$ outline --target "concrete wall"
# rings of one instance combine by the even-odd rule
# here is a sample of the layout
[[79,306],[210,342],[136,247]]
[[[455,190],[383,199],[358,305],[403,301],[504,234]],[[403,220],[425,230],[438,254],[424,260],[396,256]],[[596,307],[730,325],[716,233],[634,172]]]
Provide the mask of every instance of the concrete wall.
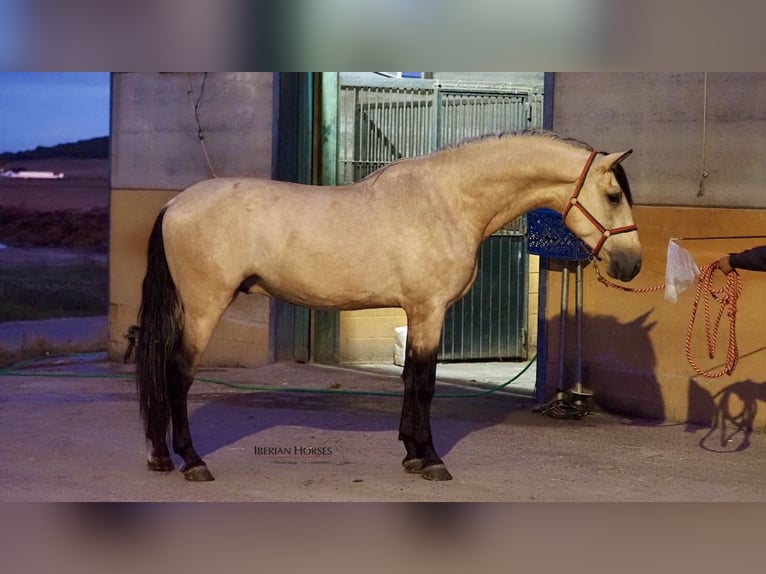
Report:
[[[631,286],[646,287],[664,283],[667,247],[670,237],[746,235],[766,234],[766,167],[761,158],[766,157],[766,123],[766,104],[758,96],[766,85],[766,74],[709,74],[707,78],[707,119],[703,122],[704,74],[572,74],[555,74],[553,130],[586,141],[598,149],[614,151],[632,147],[636,152],[624,163],[638,204],[633,210],[643,245],[644,266]],[[609,409],[630,415],[704,424],[743,414],[740,421],[758,428],[766,427],[766,414],[758,403],[766,398],[766,331],[764,327],[766,274],[742,271],[744,286],[736,325],[741,360],[733,374],[712,380],[696,376],[686,360],[684,346],[695,294],[685,291],[676,304],[665,301],[663,293],[635,294],[606,288],[596,281],[594,270],[585,271],[584,300],[584,383],[595,392],[596,401]],[[557,383],[560,272],[547,271],[546,392],[551,397]],[[702,267],[726,253],[766,242],[766,240],[691,240],[680,243]],[[700,310],[692,343],[693,358],[704,368],[719,369],[725,359],[728,326],[724,320],[716,357],[708,360],[703,333],[704,321]],[[705,168],[709,175],[700,194],[703,125],[706,133]],[[573,338],[569,337],[566,385],[574,380],[571,368],[574,355]],[[570,310],[575,306],[572,292]]]
[[[179,191],[211,174],[197,135],[193,106],[200,94],[203,76],[199,73],[118,73],[113,75],[112,98],[112,156],[110,266],[109,349],[111,358],[120,359],[126,345],[123,335],[136,321],[146,261],[146,245],[151,227],[160,208]],[[218,176],[251,176],[270,177],[272,170],[273,74],[254,73],[212,73],[208,75],[198,107],[198,115],[213,169]],[[258,296],[240,296],[225,314],[203,359],[205,364],[254,366],[268,362],[270,356],[269,341],[270,299]],[[193,100],[188,96],[189,80],[192,84]]]
[[[626,164],[638,203],[645,205],[673,205],[707,207],[766,207],[764,184],[766,141],[763,135],[766,126],[765,73],[555,73],[553,130],[612,151],[633,148],[636,154]],[[708,174],[700,194],[700,177],[703,169]]]

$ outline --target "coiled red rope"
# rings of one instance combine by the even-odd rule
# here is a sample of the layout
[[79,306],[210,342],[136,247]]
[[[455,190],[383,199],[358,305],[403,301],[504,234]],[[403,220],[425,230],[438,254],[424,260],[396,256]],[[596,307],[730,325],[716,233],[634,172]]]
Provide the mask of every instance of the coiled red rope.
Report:
[[[716,288],[713,279],[715,272],[718,268],[718,262],[714,261],[701,268],[697,280],[694,301],[685,341],[685,350],[687,361],[698,375],[708,378],[717,378],[729,375],[735,370],[739,357],[739,353],[736,336],[736,319],[739,298],[742,292],[742,279],[735,269],[726,274],[726,282],[723,288]],[[707,349],[709,358],[715,358],[717,343],[721,320],[725,312],[729,323],[728,344],[725,363],[719,371],[706,371],[700,368],[692,356],[692,341],[699,303],[703,302]],[[598,280],[605,286],[628,292],[646,293],[664,290],[665,284],[642,288],[635,288],[619,285],[602,276],[597,266],[594,264]],[[714,321],[711,326],[711,303],[714,301],[719,304],[718,310]]]
[[[713,262],[701,268],[696,287],[693,308],[685,343],[687,361],[697,374],[709,378],[716,378],[731,374],[734,370],[738,361],[739,355],[736,337],[736,320],[738,300],[742,291],[742,279],[735,269],[726,274],[726,283],[722,289],[715,288],[713,281],[713,276],[718,267],[717,262]],[[725,311],[729,322],[729,341],[724,365],[720,370],[713,372],[701,370],[692,357],[691,348],[691,340],[700,299],[704,302],[705,331],[709,358],[713,359],[715,355],[717,340],[721,319]],[[712,329],[710,322],[712,301],[716,301],[719,305],[717,314]]]

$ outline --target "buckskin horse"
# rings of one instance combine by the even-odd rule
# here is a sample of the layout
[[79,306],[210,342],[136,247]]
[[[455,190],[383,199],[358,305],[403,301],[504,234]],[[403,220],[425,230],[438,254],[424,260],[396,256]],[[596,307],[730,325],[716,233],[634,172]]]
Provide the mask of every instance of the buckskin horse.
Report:
[[316,309],[350,310],[398,306],[406,311],[408,327],[403,373],[404,393],[398,437],[405,446],[404,469],[430,480],[451,480],[451,476],[433,445],[429,413],[434,392],[437,352],[445,311],[468,291],[476,278],[478,250],[483,240],[516,217],[539,207],[561,212],[566,226],[591,249],[611,277],[628,282],[641,270],[641,247],[632,216],[629,184],[621,163],[631,152],[603,154],[584,144],[545,131],[487,136],[426,155],[391,163],[351,186],[322,187],[252,178],[219,178],[202,181],[181,192],[161,209],[150,235],[139,317],[140,334],[136,348],[139,403],[149,447],[148,468],[164,472],[174,469],[166,441],[172,421],[172,448],[183,460],[184,477],[197,482],[214,478],[193,446],[187,411],[187,395],[202,355],[221,316],[239,293],[258,293]]

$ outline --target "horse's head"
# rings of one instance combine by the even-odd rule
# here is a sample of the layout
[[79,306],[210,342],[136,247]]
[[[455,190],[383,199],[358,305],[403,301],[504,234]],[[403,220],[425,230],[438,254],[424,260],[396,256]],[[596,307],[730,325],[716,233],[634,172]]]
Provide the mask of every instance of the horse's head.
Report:
[[574,190],[563,212],[564,224],[592,249],[595,259],[605,262],[607,272],[611,277],[623,281],[631,281],[641,269],[641,249],[637,231],[631,214],[632,199],[629,184],[624,170],[620,164],[633,150],[622,153],[604,154],[592,152],[585,164]]

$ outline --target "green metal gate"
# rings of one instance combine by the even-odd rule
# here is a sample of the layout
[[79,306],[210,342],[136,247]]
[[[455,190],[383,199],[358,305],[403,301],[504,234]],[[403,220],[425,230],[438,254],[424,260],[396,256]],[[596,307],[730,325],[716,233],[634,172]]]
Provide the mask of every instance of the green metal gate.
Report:
[[[338,98],[338,143],[337,184],[348,184],[357,181],[386,164],[401,158],[421,155],[466,139],[492,133],[540,128],[542,115],[542,92],[484,84],[461,84],[447,85],[431,80],[359,78],[341,75]],[[525,237],[525,220],[522,216],[485,241],[480,251],[478,277],[472,289],[447,312],[438,360],[527,359],[526,333],[528,309],[528,260]]]

